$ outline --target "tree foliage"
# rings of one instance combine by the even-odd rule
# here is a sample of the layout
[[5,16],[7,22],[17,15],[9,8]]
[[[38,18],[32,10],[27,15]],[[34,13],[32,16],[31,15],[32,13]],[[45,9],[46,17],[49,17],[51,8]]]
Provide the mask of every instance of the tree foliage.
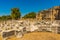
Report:
[[4,15],[2,16],[0,16],[0,20],[8,20],[12,19],[10,15],[5,15],[7,16]]
[[12,19],[19,19],[21,17],[21,13],[20,13],[18,8],[14,8],[10,11],[12,11],[11,14]]
[[36,13],[35,12],[31,12],[27,14],[22,18],[36,18]]

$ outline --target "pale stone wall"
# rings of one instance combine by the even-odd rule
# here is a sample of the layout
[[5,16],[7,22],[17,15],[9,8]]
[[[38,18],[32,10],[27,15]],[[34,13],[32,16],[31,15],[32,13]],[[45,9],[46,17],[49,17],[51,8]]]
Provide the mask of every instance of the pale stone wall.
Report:
[[[42,20],[42,16],[43,17],[42,14],[46,16],[45,19],[47,20],[49,20],[54,21],[56,17],[56,14],[57,16],[60,8],[59,6],[58,6],[51,8],[47,10],[39,12],[38,14],[37,12],[36,19],[38,19]],[[47,12],[44,11],[49,11]],[[43,19],[43,20],[44,20],[44,19]]]
[[24,35],[22,34],[29,32],[27,31],[32,32],[37,30],[38,31],[49,31],[54,33],[58,33],[60,31],[58,29],[60,21],[56,20],[58,21],[52,21],[54,22],[49,21],[41,20],[43,21],[33,20],[34,21],[26,20],[12,20],[8,21],[5,21],[0,23],[0,31],[2,32],[0,32],[3,36],[3,32],[9,32],[14,30],[18,32],[17,33],[16,37],[20,37]]

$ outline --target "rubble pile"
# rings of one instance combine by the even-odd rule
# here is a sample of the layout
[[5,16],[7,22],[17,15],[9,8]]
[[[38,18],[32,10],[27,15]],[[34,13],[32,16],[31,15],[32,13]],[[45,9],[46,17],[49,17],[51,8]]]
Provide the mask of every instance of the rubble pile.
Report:
[[10,20],[8,21],[4,21],[0,23],[0,32],[2,37],[5,38],[9,37],[13,35],[17,37],[21,37],[26,33],[35,31],[39,32],[37,31],[44,31],[49,32],[60,33],[59,28],[60,30],[60,25],[59,27],[60,22],[58,21],[52,21],[54,22],[48,21],[35,21],[23,20]]

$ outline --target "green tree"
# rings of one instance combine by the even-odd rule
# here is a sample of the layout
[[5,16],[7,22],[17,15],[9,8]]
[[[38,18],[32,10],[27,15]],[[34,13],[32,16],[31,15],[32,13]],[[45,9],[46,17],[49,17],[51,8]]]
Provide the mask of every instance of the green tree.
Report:
[[2,20],[7,20],[7,16],[3,15],[2,18]]
[[0,17],[0,20],[8,20],[12,19],[10,15],[5,15],[7,16],[4,15]]
[[2,18],[0,15],[0,20],[1,22]]
[[10,15],[5,16],[7,17],[7,20],[11,20],[12,19]]
[[19,19],[21,17],[21,13],[20,13],[18,8],[13,8],[11,14],[12,19]]
[[22,18],[36,18],[36,13],[35,12],[31,12],[27,14]]

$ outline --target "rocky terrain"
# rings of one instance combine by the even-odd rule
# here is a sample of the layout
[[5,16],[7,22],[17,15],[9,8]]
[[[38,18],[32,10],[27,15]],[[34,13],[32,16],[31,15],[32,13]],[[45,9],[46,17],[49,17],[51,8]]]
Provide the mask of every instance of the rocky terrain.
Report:
[[[33,33],[37,32],[38,34],[36,35],[41,34],[38,32],[47,32],[56,33],[54,34],[59,33],[60,33],[59,28],[60,30],[60,25],[59,27],[60,21],[54,20],[56,21],[51,22],[53,21],[43,21],[45,20],[41,21],[33,20],[34,21],[24,20],[10,20],[8,21],[4,21],[0,23],[0,35],[2,39],[9,39],[11,37],[21,38],[22,36],[24,39],[24,35],[27,34],[28,35],[30,33],[35,32]],[[35,37],[34,36],[34,38],[35,38]],[[33,40],[34,40],[34,39],[33,38]]]

